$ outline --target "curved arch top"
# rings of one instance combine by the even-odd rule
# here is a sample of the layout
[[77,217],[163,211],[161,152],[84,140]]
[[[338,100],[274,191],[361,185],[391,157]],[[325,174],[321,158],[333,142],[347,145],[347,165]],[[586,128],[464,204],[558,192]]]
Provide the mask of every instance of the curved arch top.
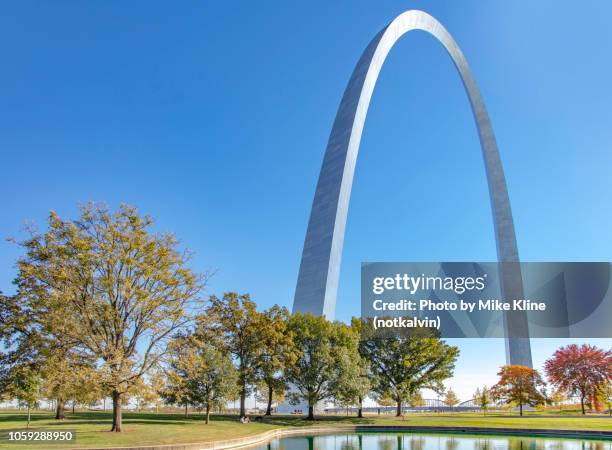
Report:
[[[355,166],[365,120],[373,91],[381,69],[390,50],[403,35],[414,30],[422,30],[434,36],[445,48],[459,73],[469,100],[478,131],[486,172],[493,218],[498,258],[499,262],[518,262],[519,258],[509,198],[504,173],[491,123],[479,90],[464,56],[449,32],[431,15],[419,10],[410,10],[401,14],[375,36],[364,51],[353,72],[342,99],[331,131],[316,189],[303,250],[293,307],[293,312],[309,312],[330,318],[334,316],[346,222]],[[531,366],[531,354],[528,339],[523,338],[506,339],[506,355],[509,362]],[[502,290],[506,298],[522,298],[522,284],[519,266],[516,270],[501,274]],[[506,319],[506,326],[526,330],[526,317],[515,316]]]

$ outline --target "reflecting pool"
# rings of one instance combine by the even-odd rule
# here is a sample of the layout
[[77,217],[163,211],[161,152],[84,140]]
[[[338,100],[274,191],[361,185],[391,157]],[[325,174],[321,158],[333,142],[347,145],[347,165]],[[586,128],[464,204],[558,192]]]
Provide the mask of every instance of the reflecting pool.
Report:
[[390,450],[612,450],[612,440],[599,440],[572,438],[542,437],[525,437],[492,435],[468,436],[464,435],[399,433],[363,432],[365,433],[353,433],[288,437],[275,439],[265,445],[253,448],[257,450]]

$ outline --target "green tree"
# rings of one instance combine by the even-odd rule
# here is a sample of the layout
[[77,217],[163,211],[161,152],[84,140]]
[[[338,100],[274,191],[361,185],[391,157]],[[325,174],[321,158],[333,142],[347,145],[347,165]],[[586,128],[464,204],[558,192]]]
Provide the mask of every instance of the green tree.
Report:
[[503,401],[508,404],[513,403],[518,404],[520,415],[523,416],[523,406],[526,405],[534,406],[545,403],[547,397],[541,392],[545,385],[538,371],[527,366],[515,365],[506,365],[501,368],[498,374],[500,378],[497,384],[491,388],[491,395],[493,399]]
[[459,399],[452,389],[449,388],[446,392],[445,394],[444,401],[449,407],[453,408],[459,403]]
[[333,388],[334,393],[333,396],[339,404],[348,406],[357,405],[357,417],[363,418],[363,401],[369,392],[370,388],[370,384],[366,362],[356,354],[345,349],[340,349],[337,356],[338,362],[338,377]]
[[31,311],[22,308],[17,296],[4,296],[0,291],[0,339],[2,343],[0,347],[0,398],[10,397],[14,388],[14,382],[17,378],[17,374],[22,373],[27,367],[38,367],[41,359],[38,351],[40,347],[40,334],[31,319]]
[[212,408],[221,408],[232,397],[237,388],[237,383],[238,379],[236,370],[228,356],[223,354],[213,347],[209,345],[204,345],[200,350],[200,360],[196,370],[196,376],[189,379],[188,383],[188,387],[193,403],[200,407],[204,408],[206,415],[206,424],[208,424],[210,419],[210,412]]
[[566,395],[562,390],[556,389],[551,393],[550,400],[552,404],[556,407],[560,409],[562,408],[563,401],[567,400],[567,396]]
[[382,397],[392,397],[396,404],[396,416],[402,416],[402,405],[406,402],[418,391],[425,388],[433,390],[439,393],[443,392],[443,380],[452,376],[456,359],[459,354],[459,348],[447,344],[428,330],[421,335],[412,333],[404,333],[391,337],[374,332],[370,322],[364,325],[361,349],[369,362],[371,372],[376,382],[372,389]]
[[158,398],[158,394],[154,388],[151,383],[143,378],[139,380],[137,384],[132,388],[129,395],[135,402],[136,410],[140,411],[146,408],[150,405],[155,403],[159,397]]
[[[255,385],[256,398],[257,402],[263,403],[270,406],[270,414],[266,413],[267,415],[271,415],[272,406],[277,405],[285,401],[286,395],[287,385],[284,378],[275,378],[275,382],[271,384],[258,380]],[[270,385],[272,389],[271,403],[270,400]]]
[[[295,345],[298,352],[297,360],[286,369],[286,378],[296,390],[291,395],[293,403],[302,400],[308,404],[308,420],[314,420],[314,408],[318,402],[334,398],[343,382],[342,376],[345,362],[345,352],[354,342],[350,329],[347,325],[336,322],[330,322],[321,316],[315,316],[309,313],[303,314],[298,313],[291,316],[288,323],[289,330],[293,333]],[[357,355],[357,348],[353,347],[353,355]]]
[[284,396],[287,385],[284,375],[284,369],[294,363],[297,356],[292,334],[287,327],[289,313],[286,308],[275,305],[262,313],[260,330],[260,342],[259,346],[257,378],[262,386],[257,391],[266,393],[266,398],[262,399],[267,405],[265,415],[271,415],[272,405],[274,400]]
[[[9,373],[12,367],[30,366],[41,372],[42,380],[41,392],[44,397],[56,402],[56,420],[64,419],[65,402],[76,397],[79,393],[79,387],[83,381],[80,377],[85,368],[93,370],[93,358],[81,349],[65,332],[65,328],[69,326],[61,309],[50,309],[45,303],[46,298],[44,289],[37,289],[34,296],[31,291],[25,290],[12,297],[0,296],[0,336],[6,349],[5,353],[0,352],[0,373]],[[90,391],[91,386],[87,385]]]
[[102,398],[99,375],[91,359],[86,355],[71,350],[65,351],[57,348],[55,352],[46,356],[40,368],[42,379],[42,390],[44,397],[54,400],[56,405],[56,412],[55,419],[62,421],[65,417],[65,403],[70,400],[80,403],[91,403]]
[[597,391],[597,395],[603,404],[607,406],[610,416],[612,416],[612,380],[602,384],[598,387]]
[[41,395],[40,391],[41,383],[41,378],[37,369],[31,366],[22,366],[14,369],[12,376],[12,381],[10,384],[10,395],[15,398],[21,403],[26,405],[28,414],[27,417],[27,427],[29,428],[31,420],[31,409],[36,407]]
[[84,365],[82,366],[75,366],[73,380],[74,378],[74,385],[71,397],[76,404],[85,405],[91,405],[96,403],[102,399],[105,395],[104,387],[100,380],[100,375],[96,368]]
[[396,405],[396,401],[394,399],[387,395],[381,395],[375,392],[374,394],[375,396],[376,403],[380,406],[386,407],[390,407]]
[[176,405],[184,407],[185,417],[188,417],[188,409],[190,400],[185,378],[181,374],[179,366],[174,366],[174,360],[171,364],[171,368],[166,371],[166,381],[160,393],[160,395],[164,402],[171,405]]
[[[52,381],[55,370],[48,370],[62,363],[63,368],[69,365],[65,362],[74,353],[60,344],[50,332],[45,314],[39,314],[34,305],[24,295],[5,296],[0,293],[0,337],[4,347],[0,354],[0,394],[14,397],[16,392],[22,394],[27,391],[27,383],[35,378],[26,378],[34,373],[39,375],[44,374],[44,381],[40,376],[37,378],[39,393],[38,395],[55,399],[54,394],[46,390],[48,379]],[[63,411],[65,400],[59,400],[57,410],[56,418],[63,418]],[[69,390],[68,385],[61,390]],[[21,403],[30,404],[27,400]]]
[[19,271],[17,282],[20,297],[27,299],[35,315],[44,315],[46,324],[53,328],[53,334],[73,343],[93,358],[102,361],[100,372],[103,385],[112,392],[113,406],[113,431],[122,431],[122,397],[158,362],[165,352],[165,344],[174,332],[189,323],[189,304],[198,301],[197,295],[205,281],[205,276],[198,275],[187,268],[189,253],[178,250],[176,238],[169,234],[154,234],[150,231],[154,221],[148,216],[140,216],[135,208],[122,205],[118,211],[112,213],[108,208],[91,204],[81,208],[81,216],[76,220],[63,220],[54,212],[50,214],[48,231],[44,234],[33,233],[22,245],[27,254],[17,262]]
[[370,390],[371,385],[369,377],[369,369],[367,360],[361,355],[359,346],[361,327],[361,320],[353,317],[350,328],[341,328],[345,337],[343,345],[338,346],[338,376],[334,388],[334,397],[338,403],[349,406],[353,405],[357,405],[357,417],[363,418],[363,401],[368,394]]
[[424,400],[422,396],[421,391],[417,391],[410,397],[408,401],[411,407],[420,407],[424,405]]
[[481,388],[477,388],[474,395],[474,403],[480,407],[485,415],[491,403],[491,397],[490,392],[486,385]]
[[233,395],[237,389],[238,381],[237,372],[228,355],[223,353],[212,345],[210,341],[200,339],[196,336],[192,335],[186,337],[180,336],[176,338],[173,344],[172,367],[182,384],[181,389],[186,402],[198,408],[204,408],[206,415],[206,425],[210,419],[210,412],[212,408],[223,406]]
[[155,408],[155,412],[159,412],[163,397],[162,396],[166,386],[166,382],[164,374],[162,370],[156,369],[150,374],[149,383],[151,389],[153,394],[152,402]]
[[204,329],[203,333],[208,334],[211,339],[216,339],[217,345],[225,352],[232,355],[236,360],[237,364],[240,401],[240,419],[246,417],[246,397],[250,394],[252,385],[257,381],[260,367],[262,350],[261,343],[261,338],[265,333],[264,327],[266,323],[262,314],[256,310],[256,304],[250,298],[249,294],[226,293],[221,299],[214,296],[210,296],[210,305],[206,310],[206,317],[200,319],[200,328]]

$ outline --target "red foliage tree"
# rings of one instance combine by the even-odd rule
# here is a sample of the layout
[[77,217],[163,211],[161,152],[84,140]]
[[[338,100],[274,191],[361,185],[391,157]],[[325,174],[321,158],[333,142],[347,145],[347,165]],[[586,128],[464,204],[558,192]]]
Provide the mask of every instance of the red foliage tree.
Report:
[[592,345],[586,344],[580,345],[572,344],[556,350],[552,357],[545,362],[545,370],[548,380],[560,390],[570,395],[580,395],[582,414],[585,414],[585,400],[595,397],[599,388],[612,380],[612,350],[604,350]]

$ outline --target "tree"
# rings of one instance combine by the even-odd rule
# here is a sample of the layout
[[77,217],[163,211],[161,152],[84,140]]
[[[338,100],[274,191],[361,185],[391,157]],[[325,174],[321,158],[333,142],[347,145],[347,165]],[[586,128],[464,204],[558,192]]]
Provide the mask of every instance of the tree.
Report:
[[425,331],[421,336],[417,333],[403,333],[390,337],[372,332],[371,323],[364,324],[364,332],[361,345],[362,351],[370,363],[370,370],[376,381],[373,390],[383,397],[387,396],[393,398],[396,404],[396,416],[402,416],[402,405],[406,402],[418,391],[425,388],[431,389],[437,392],[443,392],[443,380],[452,376],[455,362],[459,354],[459,348],[450,346],[429,331]]
[[11,391],[15,390],[15,382],[21,375],[31,372],[38,372],[45,358],[45,340],[43,336],[42,325],[36,318],[32,309],[29,305],[24,305],[19,295],[5,296],[0,291],[0,338],[2,345],[0,345],[0,394],[11,395]]
[[572,395],[580,395],[582,414],[585,414],[585,401],[595,396],[598,387],[608,382],[612,377],[612,350],[604,350],[592,345],[586,344],[579,346],[575,344],[570,344],[555,351],[552,357],[545,362],[545,370],[548,380],[558,389]]
[[67,401],[71,400],[81,403],[91,403],[101,398],[102,394],[99,376],[91,359],[70,349],[66,352],[57,347],[54,353],[48,354],[41,365],[40,369],[42,377],[42,393],[46,398],[55,400],[56,414],[54,419],[62,421],[65,417],[65,406]]
[[158,394],[154,388],[151,383],[141,378],[134,386],[130,392],[130,396],[135,402],[136,410],[140,411],[145,408],[149,405],[155,403],[158,398],[159,398]]
[[385,407],[390,407],[396,405],[396,401],[394,399],[387,395],[381,395],[375,392],[374,393],[374,398],[376,401],[377,405]]
[[289,313],[286,308],[275,305],[263,312],[261,317],[262,323],[260,327],[261,331],[259,348],[257,376],[262,385],[258,391],[266,393],[266,398],[261,399],[267,404],[265,415],[271,415],[272,405],[275,398],[283,397],[287,386],[283,373],[286,367],[294,363],[297,356],[293,340],[293,335],[287,328]]
[[97,370],[90,366],[75,366],[75,369],[73,379],[75,384],[72,390],[71,398],[73,401],[73,405],[79,404],[82,405],[91,405],[97,402],[105,396],[104,387],[100,380],[100,376]]
[[491,402],[490,390],[485,385],[481,388],[477,388],[474,395],[474,403],[482,409],[485,416]]
[[166,381],[165,385],[160,393],[161,398],[168,404],[183,406],[185,409],[185,416],[187,419],[188,413],[188,409],[190,400],[185,378],[181,374],[179,366],[174,366],[174,363],[171,363],[172,368],[166,372]]
[[[266,413],[266,415],[271,415],[272,407],[273,405],[277,405],[285,401],[286,396],[285,395],[287,389],[287,385],[284,378],[275,378],[275,382],[271,384],[258,380],[255,385],[256,398],[257,402],[263,403],[269,406],[270,414]],[[272,392],[269,391],[271,386]]]
[[361,330],[361,319],[356,318],[352,318],[350,327],[345,329],[346,340],[345,345],[339,347],[338,359],[339,363],[338,367],[339,371],[336,383],[334,397],[341,404],[348,405],[357,405],[357,418],[363,418],[363,401],[370,391],[371,385],[369,377],[369,370],[368,361],[361,355],[359,343]]
[[76,346],[62,331],[62,325],[54,320],[54,314],[43,309],[37,310],[40,304],[30,303],[28,297],[20,295],[9,298],[0,299],[0,315],[3,319],[3,329],[0,333],[4,335],[4,344],[9,350],[0,356],[0,365],[6,373],[10,373],[12,367],[28,366],[41,374],[41,396],[54,401],[56,408],[55,419],[63,421],[66,401],[82,395],[89,395],[96,391],[96,387],[84,379],[84,372],[91,373],[95,371],[92,358]]
[[155,412],[159,412],[163,397],[163,393],[165,389],[166,385],[166,381],[162,370],[157,369],[152,373],[150,374],[149,383],[151,389],[153,394],[152,402],[155,408]]
[[227,353],[232,355],[237,360],[239,395],[240,393],[240,419],[246,417],[246,399],[251,387],[257,380],[261,359],[261,337],[265,332],[263,315],[256,310],[256,305],[250,298],[248,294],[227,293],[220,299],[215,296],[210,296],[210,305],[206,311],[206,317],[200,318],[200,326],[211,339],[216,339],[217,345]]
[[[343,382],[341,378],[345,352],[354,341],[348,325],[337,322],[330,322],[321,316],[315,316],[309,313],[304,314],[298,313],[291,316],[288,323],[288,329],[293,333],[295,345],[298,353],[295,363],[286,368],[286,377],[296,390],[291,394],[292,402],[305,401],[308,406],[308,420],[314,420],[314,408],[318,402],[334,398]],[[358,349],[353,346],[354,355]]]
[[199,355],[199,359],[193,376],[189,378],[187,383],[188,391],[194,405],[205,409],[206,419],[206,424],[209,424],[211,409],[223,406],[227,400],[231,397],[237,386],[237,376],[236,371],[229,357],[223,354],[210,345],[204,344],[198,351]]
[[456,395],[453,390],[449,388],[446,392],[445,395],[444,400],[447,405],[452,408],[453,408],[459,403],[459,399]]
[[410,406],[414,408],[423,406],[425,402],[420,391],[416,391],[409,399],[408,401]]
[[40,397],[40,390],[41,380],[39,372],[33,366],[23,366],[15,368],[12,374],[12,383],[9,391],[12,397],[16,398],[21,403],[26,405],[28,413],[27,420],[27,427],[29,428],[31,420],[31,409],[36,406]]
[[612,416],[612,381],[610,381],[598,387],[598,396],[605,405],[607,406],[610,416]]
[[7,374],[11,372],[11,367],[19,367],[28,366],[40,372],[42,377],[41,395],[55,402],[57,420],[64,419],[65,402],[77,395],[83,380],[75,376],[81,376],[85,367],[93,369],[93,359],[79,348],[76,343],[63,331],[68,325],[64,320],[65,315],[59,311],[48,309],[41,299],[45,300],[44,290],[39,289],[37,297],[26,291],[12,297],[0,296],[0,335],[7,353],[0,353],[0,372]]
[[31,420],[31,409],[36,406],[41,395],[41,385],[40,366],[44,359],[40,351],[44,347],[40,324],[33,320],[33,313],[31,309],[23,307],[18,296],[5,296],[0,291],[0,339],[3,345],[0,346],[0,398],[16,398],[20,404],[24,404],[28,409],[27,424],[28,428]]
[[95,359],[103,361],[100,370],[102,384],[112,392],[113,404],[113,420],[112,431],[120,432],[122,428],[122,398],[160,359],[165,352],[165,344],[174,332],[186,325],[190,319],[188,312],[190,304],[198,300],[197,295],[205,282],[206,276],[196,274],[186,267],[190,254],[177,249],[177,240],[171,234],[153,234],[150,230],[154,221],[148,216],[141,217],[135,208],[123,205],[117,212],[111,212],[107,207],[90,204],[81,208],[81,215],[77,220],[65,221],[53,212],[49,216],[49,230],[43,235],[33,232],[28,240],[21,243],[27,254],[17,262],[19,272],[17,282],[20,297],[28,301],[36,315],[44,314],[55,335],[61,335]]
[[368,377],[368,370],[367,361],[359,355],[357,350],[359,335],[354,333],[353,339],[356,340],[345,346],[340,346],[337,351],[337,378],[333,387],[334,392],[333,396],[340,404],[348,406],[353,405],[357,405],[357,417],[363,418],[363,401],[370,390],[370,381]]
[[186,402],[206,411],[206,424],[210,423],[210,409],[222,406],[234,393],[237,388],[237,373],[228,355],[223,353],[213,346],[210,341],[200,339],[195,335],[185,336],[179,336],[175,339],[173,347],[173,358],[172,367],[183,385],[182,390]]
[[559,408],[561,409],[563,400],[564,401],[568,399],[564,392],[558,389],[555,389],[550,396],[550,401],[554,406]]
[[527,405],[534,406],[545,403],[547,397],[541,392],[545,384],[537,370],[525,366],[517,365],[507,365],[502,367],[498,373],[500,379],[497,384],[491,388],[491,395],[493,399],[503,401],[509,404],[513,402],[519,405],[519,410],[521,417],[523,414],[523,405]]

